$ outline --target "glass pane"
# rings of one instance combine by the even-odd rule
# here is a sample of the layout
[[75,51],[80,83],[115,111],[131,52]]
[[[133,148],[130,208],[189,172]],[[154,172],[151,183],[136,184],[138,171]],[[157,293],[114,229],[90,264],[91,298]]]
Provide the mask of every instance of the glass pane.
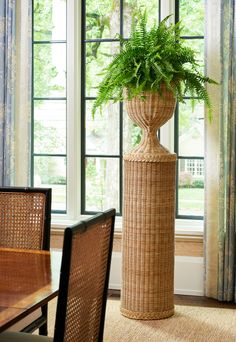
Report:
[[199,66],[199,71],[204,74],[204,39],[186,39],[184,42],[184,44],[192,49],[196,52],[196,58],[198,62]]
[[179,104],[179,156],[199,156],[203,157],[204,155],[204,103],[196,103],[193,111],[192,105],[190,100],[186,100],[186,104]]
[[180,0],[180,19],[184,27],[182,34],[185,36],[192,36],[194,35],[199,36],[197,35],[203,36],[204,34],[204,22],[205,0],[196,0],[192,1],[186,0]]
[[204,159],[180,159],[179,162],[179,176],[178,205],[178,214],[180,215],[199,216],[203,216],[204,212]]
[[41,153],[66,154],[66,102],[59,100],[57,101],[35,101],[34,104],[34,153]]
[[148,28],[150,28],[154,23],[154,22],[158,23],[158,19],[159,15],[158,10],[158,1],[156,0],[149,0],[151,1],[143,0],[128,0],[124,1],[124,34],[125,38],[130,36],[130,32],[132,20],[133,15],[135,17],[138,11],[138,9],[144,10],[146,9],[148,14],[147,23]]
[[[62,43],[54,43],[50,44],[35,44],[34,47],[34,97],[61,97],[66,95],[66,44]],[[60,56],[60,58],[57,57]]]
[[86,211],[102,211],[112,207],[116,208],[118,212],[120,211],[119,204],[119,159],[111,158],[87,158],[85,167],[86,173]]
[[110,63],[112,59],[114,54],[119,51],[119,43],[87,43],[86,46],[86,96],[96,96],[97,90],[96,88],[103,78],[105,74],[101,74],[104,68]]
[[140,141],[142,136],[142,132],[141,128],[134,123],[133,122],[129,117],[125,109],[125,105],[124,107],[123,118],[123,150],[125,153],[128,152],[132,151],[134,147],[138,145]]
[[45,187],[52,188],[52,210],[66,211],[66,157],[35,156],[34,159],[34,186],[39,187]]
[[66,0],[34,0],[34,40],[41,41],[62,40],[66,40]]
[[111,103],[103,108],[102,114],[98,111],[93,119],[91,115],[91,109],[94,101],[87,101],[86,104],[86,154],[119,154],[119,103],[114,103],[116,104]]
[[116,34],[120,32],[120,12],[119,1],[101,0],[103,1],[91,0],[86,2],[86,39],[99,38],[99,39],[110,38],[114,38]]

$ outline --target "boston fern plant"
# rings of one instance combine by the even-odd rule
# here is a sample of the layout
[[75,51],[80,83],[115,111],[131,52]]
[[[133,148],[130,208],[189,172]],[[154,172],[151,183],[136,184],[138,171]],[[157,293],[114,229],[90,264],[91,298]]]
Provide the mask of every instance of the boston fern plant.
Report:
[[203,75],[199,70],[199,64],[196,58],[194,50],[184,45],[181,35],[182,28],[180,23],[167,25],[167,21],[170,16],[166,17],[159,25],[155,24],[149,31],[147,28],[147,16],[145,12],[139,14],[136,24],[133,19],[130,40],[125,40],[120,36],[121,47],[121,51],[115,55],[112,61],[104,70],[105,77],[98,86],[98,96],[93,105],[92,114],[94,116],[97,109],[110,100],[114,102],[124,100],[125,96],[130,100],[135,96],[143,97],[142,93],[145,91],[157,92],[161,93],[161,86],[163,82],[179,102],[184,102],[184,97],[186,94],[199,100],[203,100],[208,108],[209,118],[211,120],[211,103],[207,92],[205,88],[205,83],[216,83],[215,81]]

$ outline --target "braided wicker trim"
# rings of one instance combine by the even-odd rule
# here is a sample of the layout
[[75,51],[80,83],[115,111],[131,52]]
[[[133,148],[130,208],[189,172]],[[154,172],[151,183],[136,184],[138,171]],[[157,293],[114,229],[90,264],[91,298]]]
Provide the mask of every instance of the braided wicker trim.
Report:
[[147,320],[162,319],[167,318],[173,315],[174,313],[174,307],[173,309],[161,312],[143,312],[138,312],[127,310],[123,308],[120,308],[120,310],[121,314],[128,318],[142,320]]
[[144,153],[146,154],[136,153],[128,153],[123,156],[123,159],[129,161],[148,162],[172,162],[177,160],[176,154],[157,154],[155,153],[153,154],[149,153],[151,154]]

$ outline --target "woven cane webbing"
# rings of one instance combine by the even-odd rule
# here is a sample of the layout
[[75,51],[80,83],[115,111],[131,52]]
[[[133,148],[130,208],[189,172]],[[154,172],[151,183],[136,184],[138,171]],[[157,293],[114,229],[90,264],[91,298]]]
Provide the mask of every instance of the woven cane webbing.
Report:
[[138,124],[141,128],[145,128],[150,127],[156,130],[160,127],[172,117],[176,101],[172,92],[166,89],[164,83],[161,87],[162,92],[161,96],[158,92],[142,92],[144,99],[137,96],[129,100],[125,100],[125,105],[128,113],[132,121]]
[[170,316],[174,313],[173,293],[174,279],[174,231],[175,195],[175,162],[145,162],[129,161],[125,160],[124,171],[125,169],[123,231],[123,275],[121,299],[121,313],[129,318],[144,319],[158,319]]
[[107,269],[108,257],[110,243],[112,222],[112,218],[108,218],[102,223],[97,223],[87,231],[81,234],[80,233],[74,234],[72,244],[72,255],[69,279],[69,288],[67,302],[65,334],[64,341],[69,342],[89,342],[98,341],[99,327],[100,329],[103,295]]
[[168,150],[160,144],[157,138],[157,129],[170,119],[173,114],[176,101],[173,95],[173,93],[166,89],[165,85],[162,85],[162,94],[150,92],[144,92],[143,95],[146,100],[143,100],[137,96],[131,99],[125,101],[125,106],[128,114],[135,123],[142,128],[142,139],[140,143],[132,152],[125,155],[124,159],[132,161],[132,160],[148,162],[162,162],[175,161],[177,157],[173,154],[170,154]]
[[44,231],[45,203],[46,197],[44,193],[20,192],[0,192],[0,247],[31,249],[42,249]]

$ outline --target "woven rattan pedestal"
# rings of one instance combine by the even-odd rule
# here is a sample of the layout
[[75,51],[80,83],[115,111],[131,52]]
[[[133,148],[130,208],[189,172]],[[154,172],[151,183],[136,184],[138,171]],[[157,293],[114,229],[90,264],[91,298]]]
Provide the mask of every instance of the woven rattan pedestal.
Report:
[[[133,100],[126,104],[129,115],[133,118],[135,113],[144,111],[147,119],[140,124],[140,120],[134,120],[144,129],[143,140],[137,149],[124,156],[124,202],[122,256],[122,280],[121,303],[121,313],[125,316],[136,319],[160,319],[170,317],[174,312],[174,232],[176,155],[168,152],[159,142],[156,137],[156,130],[160,125],[160,121],[156,122],[152,117],[154,112],[165,112],[161,110],[165,107],[170,114],[166,120],[162,118],[161,122],[166,122],[173,112],[175,102],[170,95],[172,101],[163,102],[163,98],[157,100],[153,105],[141,103],[142,109],[136,108],[138,104]],[[161,102],[161,109],[155,107]]]

